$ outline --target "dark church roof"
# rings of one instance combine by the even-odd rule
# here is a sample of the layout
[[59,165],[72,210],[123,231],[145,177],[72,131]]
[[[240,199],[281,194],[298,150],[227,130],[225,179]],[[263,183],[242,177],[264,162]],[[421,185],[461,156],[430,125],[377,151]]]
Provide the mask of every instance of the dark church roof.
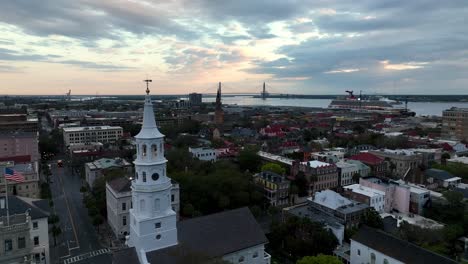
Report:
[[384,232],[384,231],[364,226],[352,237],[352,240],[356,241],[388,256],[404,263],[419,264],[451,264],[458,263],[453,260],[422,248],[416,245],[400,239]]
[[[248,208],[242,208],[200,217],[178,222],[178,245],[158,250],[147,252],[146,256],[150,263],[165,264],[184,263],[187,259],[208,258],[219,258],[227,254],[258,245],[267,243],[268,241],[259,225]],[[113,259],[115,264],[126,264],[136,262],[127,258],[131,255],[136,255],[135,248],[129,248],[120,252],[116,252]]]

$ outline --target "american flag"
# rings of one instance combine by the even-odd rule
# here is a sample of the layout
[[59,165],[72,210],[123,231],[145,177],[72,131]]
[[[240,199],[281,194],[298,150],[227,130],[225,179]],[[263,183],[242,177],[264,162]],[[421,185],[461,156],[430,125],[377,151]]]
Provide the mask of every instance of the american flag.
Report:
[[6,168],[5,171],[5,179],[17,182],[24,182],[25,180],[24,176],[20,173],[12,169],[8,168]]

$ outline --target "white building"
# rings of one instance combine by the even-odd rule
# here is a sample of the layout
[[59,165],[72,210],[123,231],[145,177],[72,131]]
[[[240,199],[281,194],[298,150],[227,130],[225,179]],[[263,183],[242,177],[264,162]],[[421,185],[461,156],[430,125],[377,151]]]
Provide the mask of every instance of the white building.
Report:
[[344,161],[340,161],[335,164],[337,166],[339,175],[339,182],[340,186],[344,186],[349,185],[353,183],[353,177],[355,174],[359,174],[360,170],[360,169],[357,164],[349,163]]
[[132,165],[124,159],[120,158],[108,159],[110,158],[104,158],[97,160],[85,164],[85,177],[86,181],[90,187],[93,187],[95,180],[103,176],[106,170],[115,169],[122,169],[125,175],[131,173],[132,169]]
[[[121,177],[106,183],[106,196],[107,216],[108,222],[116,237],[121,238],[127,236],[129,233],[129,211],[133,206],[132,202],[131,181],[125,177]],[[179,215],[180,208],[179,185],[176,181],[172,181],[171,200],[172,209]]]
[[351,239],[350,252],[350,264],[360,264],[364,263],[375,264],[428,264],[432,263],[436,264],[455,264],[457,262],[446,257],[435,253],[388,234],[383,231],[363,226],[358,231]]
[[368,177],[371,172],[371,168],[360,161],[357,160],[347,159],[346,162],[352,164],[356,165],[357,166],[359,171],[358,171],[361,177]]
[[385,192],[375,189],[360,185],[361,184],[352,184],[354,185],[344,186],[344,189],[353,193],[352,199],[368,204],[371,208],[372,206],[376,211],[380,213],[384,212],[385,204]]
[[192,155],[194,157],[199,159],[199,160],[215,162],[217,158],[216,151],[215,149],[209,148],[190,148],[189,146],[189,151]]
[[0,244],[2,249],[0,251],[0,263],[10,264],[23,263],[25,259],[30,263],[34,263],[41,264],[50,263],[49,250],[49,232],[48,219],[49,213],[45,210],[49,210],[47,201],[35,199],[13,196],[8,196],[9,217],[7,219],[6,204],[6,200],[5,196],[0,196]]
[[135,178],[131,183],[132,203],[133,207],[129,210],[130,227],[127,242],[128,247],[113,253],[113,264],[121,264],[138,263],[145,264],[149,263],[160,264],[185,263],[195,255],[210,258],[220,258],[233,263],[258,264],[269,264],[271,257],[264,250],[267,240],[261,228],[247,207],[177,222],[177,216],[171,205],[171,193],[173,185],[166,173],[166,165],[167,161],[164,156],[164,135],[160,133],[156,125],[151,99],[147,88],[147,94],[145,98],[143,123],[141,131],[136,135],[137,157],[135,161]]
[[90,126],[88,127],[69,127],[63,128],[63,136],[65,145],[68,146],[71,144],[82,144],[94,142],[107,143],[113,143],[122,137],[123,133],[123,128],[118,126]]

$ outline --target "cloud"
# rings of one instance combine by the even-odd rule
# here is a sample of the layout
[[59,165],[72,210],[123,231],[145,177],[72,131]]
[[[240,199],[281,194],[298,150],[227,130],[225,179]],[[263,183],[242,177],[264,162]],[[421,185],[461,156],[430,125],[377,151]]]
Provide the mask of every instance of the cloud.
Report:
[[324,72],[324,73],[328,74],[345,73],[350,73],[354,72],[361,71],[361,69],[355,68],[352,68],[348,69],[340,69],[332,70]]
[[82,68],[98,70],[107,71],[119,71],[135,69],[136,68],[126,66],[122,66],[110,64],[97,63],[93,62],[76,60],[58,60],[60,61],[55,61],[55,63],[78,66]]
[[383,67],[384,69],[389,70],[398,70],[396,71],[404,70],[408,70],[424,68],[428,63],[426,62],[412,62],[402,63],[392,64],[387,60],[379,62],[383,65]]
[[441,85],[452,91],[466,89],[466,73],[468,69],[468,28],[465,21],[468,16],[468,6],[465,0],[444,1],[436,0],[365,0],[359,1],[319,0],[249,0],[227,1],[205,0],[138,1],[116,0],[97,1],[93,0],[77,0],[73,1],[51,0],[36,1],[16,0],[3,2],[0,11],[0,60],[15,68],[17,62],[39,61],[100,71],[129,71],[153,69],[176,85],[180,80],[180,74],[185,74],[187,83],[214,76],[211,72],[223,71],[225,77],[243,84],[249,79],[269,78],[283,83],[285,87],[303,93],[322,91],[338,93],[345,89],[384,89],[400,85],[402,92],[419,90],[440,92]]

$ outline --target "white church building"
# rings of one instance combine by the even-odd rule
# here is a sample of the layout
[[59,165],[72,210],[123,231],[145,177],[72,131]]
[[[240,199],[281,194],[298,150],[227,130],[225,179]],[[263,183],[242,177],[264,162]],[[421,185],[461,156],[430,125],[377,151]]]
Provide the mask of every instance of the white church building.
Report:
[[141,130],[135,137],[137,149],[137,157],[135,161],[135,176],[131,183],[132,203],[134,207],[129,210],[130,226],[130,232],[127,238],[127,248],[114,252],[113,257],[113,263],[118,264],[140,263],[145,264],[150,263],[154,264],[185,263],[191,261],[195,258],[210,259],[222,259],[232,263],[255,264],[269,264],[271,256],[265,252],[265,245],[268,241],[259,225],[247,207],[177,222],[177,213],[173,209],[171,203],[171,193],[173,186],[166,172],[166,160],[164,154],[164,136],[157,128],[147,79],[147,87],[144,107],[143,122]]

